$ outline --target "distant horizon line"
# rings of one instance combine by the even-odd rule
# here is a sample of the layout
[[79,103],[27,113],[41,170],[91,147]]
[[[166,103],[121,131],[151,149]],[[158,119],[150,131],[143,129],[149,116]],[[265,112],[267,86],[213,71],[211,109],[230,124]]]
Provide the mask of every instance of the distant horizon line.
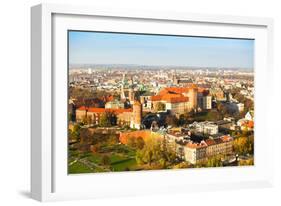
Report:
[[[130,67],[128,66],[135,67],[174,67],[172,68],[179,67],[187,67],[194,68],[211,69],[241,69],[252,70],[253,72],[254,68],[252,67],[238,67],[232,66],[234,67],[215,66],[201,66],[183,65],[157,65],[139,64],[129,64],[111,63],[70,63],[69,65],[69,69],[73,69],[74,66],[84,66],[82,67],[91,66],[123,66]],[[87,69],[89,68],[84,68]]]

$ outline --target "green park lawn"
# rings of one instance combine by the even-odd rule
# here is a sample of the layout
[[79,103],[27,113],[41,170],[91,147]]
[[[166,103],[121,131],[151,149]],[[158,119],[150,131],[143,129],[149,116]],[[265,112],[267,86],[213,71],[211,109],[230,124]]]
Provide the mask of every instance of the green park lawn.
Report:
[[68,167],[69,173],[70,174],[88,173],[92,173],[94,171],[82,163],[78,162],[77,162],[75,163],[74,163]]
[[[132,169],[137,165],[135,158],[135,151],[125,145],[112,145],[108,146],[104,145],[101,149],[101,151],[96,153],[87,152],[79,156],[83,159],[93,164],[92,168],[88,167],[89,166],[84,164],[80,161],[78,161],[69,165],[69,174],[85,173],[103,172],[107,171],[101,168],[107,168],[114,172],[115,171],[124,171]],[[109,156],[110,161],[110,165],[102,165],[102,157],[105,155]],[[77,158],[76,153],[72,151],[70,154],[69,162],[73,161],[73,159]],[[97,164],[97,167],[93,166]],[[71,155],[73,154],[74,156]]]
[[116,171],[125,171],[127,169],[131,169],[137,164],[135,158],[130,158],[122,160],[115,162],[114,161],[111,165],[115,172]]

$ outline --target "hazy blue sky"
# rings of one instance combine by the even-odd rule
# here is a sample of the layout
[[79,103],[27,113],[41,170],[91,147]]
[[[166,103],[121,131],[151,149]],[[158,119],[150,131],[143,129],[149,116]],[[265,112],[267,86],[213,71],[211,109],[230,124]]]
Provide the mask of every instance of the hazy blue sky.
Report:
[[191,37],[168,36],[150,35],[123,34],[115,33],[86,32],[69,31],[69,64],[129,64],[152,65],[164,65],[187,66],[218,67],[235,67],[252,68],[253,64],[254,40],[248,40],[213,38]]

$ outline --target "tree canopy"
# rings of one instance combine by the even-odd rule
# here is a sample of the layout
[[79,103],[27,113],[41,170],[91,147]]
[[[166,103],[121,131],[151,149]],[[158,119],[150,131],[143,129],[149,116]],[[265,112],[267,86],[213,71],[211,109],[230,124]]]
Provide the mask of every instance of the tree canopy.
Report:
[[161,166],[161,168],[167,168],[168,165],[174,162],[176,158],[176,154],[175,149],[173,146],[169,145],[165,138],[161,139],[151,138],[152,137],[145,139],[145,143],[142,149],[138,149],[136,153],[136,159],[139,165],[140,164],[148,164],[150,167],[152,163]]

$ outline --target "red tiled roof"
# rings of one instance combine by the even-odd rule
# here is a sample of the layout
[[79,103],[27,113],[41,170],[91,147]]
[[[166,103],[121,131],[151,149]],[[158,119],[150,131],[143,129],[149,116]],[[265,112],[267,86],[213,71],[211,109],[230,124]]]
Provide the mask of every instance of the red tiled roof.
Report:
[[254,121],[248,121],[248,122],[247,126],[250,128],[253,128],[254,126]]
[[[126,112],[132,112],[132,111],[131,107],[130,109],[121,109],[105,108],[101,108],[89,107],[88,110],[88,112],[102,113],[107,112],[112,112],[118,114]],[[84,106],[81,107],[76,110],[84,111],[83,110],[85,111],[87,108]]]
[[216,138],[218,139],[214,139],[214,140],[216,144],[220,144],[224,142],[223,141],[221,138]]
[[163,95],[169,93],[175,93],[179,94],[186,93],[190,90],[189,89],[188,87],[169,87],[162,89],[159,93],[159,95]]
[[188,93],[190,89],[198,89],[197,85],[193,84],[190,84],[186,87],[170,87],[164,88],[156,95],[151,97],[151,100],[154,101],[161,101],[161,100],[173,103],[184,102],[190,101],[189,100],[189,98],[184,96],[183,94],[186,93]]
[[200,148],[207,147],[207,145],[204,141],[200,143],[189,142],[184,146],[191,148]]
[[172,103],[173,103],[188,102],[189,100],[189,98],[187,97],[176,97],[168,99],[165,101]]
[[217,143],[212,139],[206,139],[205,141],[208,146],[215,145]]
[[227,142],[232,140],[234,139],[230,136],[225,135],[219,138],[224,142]]
[[151,99],[153,101],[162,101],[160,100],[172,103],[187,102],[189,101],[189,98],[184,96],[181,94],[169,93],[165,93],[167,94],[152,96]]
[[243,123],[243,127],[244,126],[251,128],[254,128],[254,121],[248,120],[250,121],[246,121]]
[[154,96],[152,96],[151,99],[153,101],[161,101],[162,96],[158,95]]

